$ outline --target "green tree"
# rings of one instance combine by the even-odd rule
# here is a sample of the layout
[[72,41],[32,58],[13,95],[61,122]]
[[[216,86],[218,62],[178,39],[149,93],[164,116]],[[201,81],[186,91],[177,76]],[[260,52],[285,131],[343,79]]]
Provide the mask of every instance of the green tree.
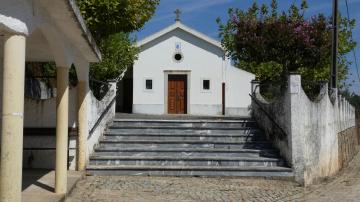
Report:
[[146,22],[152,17],[160,0],[78,0],[79,8],[95,38],[99,40],[106,38],[110,35],[120,32],[124,32],[127,33],[141,29]]
[[[276,0],[272,0],[270,7],[265,4],[260,6],[255,3],[246,11],[231,8],[228,12],[229,20],[224,24],[217,18],[223,47],[227,50],[228,56],[232,58],[236,65],[240,68],[254,73],[261,82],[275,82],[284,83],[285,79],[289,72],[298,72],[302,75],[304,90],[309,92],[313,89],[315,84],[324,81],[328,81],[330,76],[331,54],[331,17],[327,17],[323,14],[319,14],[308,19],[303,16],[308,6],[306,0],[302,0],[301,5],[292,4],[287,11],[279,12]],[[355,25],[355,21],[346,19],[339,16],[340,21],[339,42],[339,80],[344,81],[348,73],[348,69],[350,62],[346,59],[346,55],[355,48],[356,42],[351,39],[352,32],[351,30]]]
[[157,6],[160,0],[77,0],[80,9],[83,16],[86,21],[89,28],[98,44],[103,55],[103,61],[99,63],[91,65],[90,73],[93,78],[104,81],[109,79],[113,79],[118,77],[124,69],[131,68],[139,50],[134,45],[136,39],[130,38],[129,33],[141,29],[144,25],[154,14]]
[[121,32],[109,36],[109,37],[104,40],[102,40],[100,48],[102,52],[103,60],[101,63],[92,64],[90,71],[90,74],[98,80],[103,80],[112,79],[117,77],[121,74],[123,70],[131,66],[136,58],[137,60],[138,47],[133,46],[134,40],[129,39],[129,34]]

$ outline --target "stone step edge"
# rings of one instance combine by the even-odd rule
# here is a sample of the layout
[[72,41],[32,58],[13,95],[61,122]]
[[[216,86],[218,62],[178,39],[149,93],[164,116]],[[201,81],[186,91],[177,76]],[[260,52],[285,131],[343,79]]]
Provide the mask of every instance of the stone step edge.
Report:
[[102,144],[120,144],[124,143],[131,144],[246,144],[257,145],[255,144],[264,145],[270,145],[271,143],[267,141],[249,141],[251,142],[243,141],[218,141],[214,140],[212,141],[206,140],[208,141],[194,140],[178,140],[180,141],[166,140],[120,140],[100,140],[99,142],[100,146]]
[[256,121],[251,118],[246,118],[233,120],[215,119],[217,120],[208,119],[210,120],[202,119],[189,119],[185,120],[177,119],[119,119],[117,118],[112,121],[114,122],[120,122],[127,123],[136,122],[155,123],[256,123]]
[[224,131],[234,130],[238,131],[239,130],[260,130],[256,127],[191,127],[185,126],[187,127],[171,126],[167,126],[169,127],[163,126],[117,126],[111,125],[107,128],[110,129],[125,129],[129,130],[134,129],[147,129],[170,130],[168,129],[177,130],[226,130]]
[[141,148],[128,148],[120,149],[116,148],[110,149],[100,148],[96,148],[94,153],[99,152],[201,152],[207,153],[205,152],[213,153],[217,152],[230,153],[258,153],[262,152],[271,153],[279,153],[277,150],[273,149],[227,149],[207,148],[172,148],[168,149],[164,148],[151,148],[147,149]]
[[129,137],[127,136],[134,137],[140,136],[142,137],[146,136],[150,137],[154,136],[165,137],[254,137],[254,136],[258,137],[262,137],[266,138],[266,136],[265,135],[257,134],[252,134],[254,133],[248,134],[235,134],[237,135],[229,134],[186,134],[182,134],[164,133],[159,134],[153,133],[146,133],[140,134],[124,133],[122,134],[109,132],[105,132],[104,135],[105,136],[113,137],[124,136]]
[[90,160],[155,160],[153,161],[158,160],[164,161],[162,160],[173,161],[246,161],[271,162],[275,162],[284,161],[283,159],[279,158],[254,157],[214,157],[210,156],[194,157],[185,157],[187,156],[182,157],[162,156],[145,156],[141,157],[137,156],[92,156],[91,155]]
[[292,168],[284,167],[263,167],[259,166],[255,167],[246,166],[248,167],[228,166],[175,166],[134,166],[118,165],[114,166],[96,165],[88,165],[86,170],[157,170],[161,171],[170,170],[197,171],[195,170],[202,171],[243,171],[262,172],[266,171],[267,172],[288,172],[292,173],[293,172]]
[[294,181],[295,177],[293,172],[281,171],[265,171],[267,170],[261,171],[242,171],[236,170],[232,171],[224,170],[213,171],[203,170],[137,170],[131,169],[133,170],[88,170],[85,172],[87,176],[143,176],[150,177],[148,176],[161,177],[189,177],[196,178],[194,177],[215,178],[250,178],[252,179],[257,178],[271,180],[279,180]]

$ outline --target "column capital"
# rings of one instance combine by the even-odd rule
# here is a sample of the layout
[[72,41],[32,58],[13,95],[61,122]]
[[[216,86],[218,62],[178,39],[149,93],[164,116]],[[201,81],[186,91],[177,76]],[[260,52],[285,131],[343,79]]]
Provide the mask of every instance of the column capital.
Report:
[[29,34],[29,30],[27,24],[22,21],[18,19],[0,14],[0,29],[1,33],[3,33],[7,35],[21,35],[28,36]]

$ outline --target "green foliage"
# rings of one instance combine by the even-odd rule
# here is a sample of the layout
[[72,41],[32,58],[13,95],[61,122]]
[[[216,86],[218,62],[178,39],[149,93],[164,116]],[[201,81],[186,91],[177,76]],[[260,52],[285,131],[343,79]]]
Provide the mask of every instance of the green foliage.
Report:
[[134,62],[137,58],[138,51],[139,51],[137,47],[133,46],[134,40],[129,38],[129,34],[123,33],[117,33],[110,36],[104,40],[100,44],[100,48],[103,55],[103,60],[101,63],[91,64],[90,74],[97,80],[101,80],[103,81],[109,79],[114,79],[118,77],[126,68],[131,68]]
[[[26,65],[26,77],[31,78],[37,79],[47,84],[49,88],[53,88],[55,84],[53,81],[56,77],[56,66],[55,62],[27,62]],[[69,84],[72,86],[76,86],[78,82],[76,70],[74,65],[73,64],[69,70]]]
[[97,40],[101,40],[113,34],[120,32],[126,32],[126,33],[138,30],[152,17],[160,0],[78,0],[79,7],[88,25],[94,36]]
[[144,25],[153,15],[160,0],[77,0],[80,10],[86,21],[88,26],[99,46],[103,57],[103,61],[97,64],[92,64],[90,70],[90,75],[95,79],[103,81],[116,78],[127,68],[131,68],[134,60],[136,59],[139,50],[134,46],[135,40],[130,38],[128,33],[141,29]]
[[55,62],[48,62],[46,63],[42,63],[42,73],[44,77],[56,77],[56,67]]
[[281,76],[281,72],[283,71],[283,67],[282,65],[272,61],[268,62],[263,62],[265,63],[258,64],[254,62],[245,62],[239,61],[238,66],[239,68],[248,70],[249,71],[255,74],[257,79],[261,81],[272,81],[279,80]]
[[[303,16],[308,7],[307,0],[302,0],[301,5],[292,4],[288,10],[279,13],[276,0],[272,0],[270,7],[265,4],[259,6],[256,2],[246,11],[231,8],[228,12],[229,19],[224,25],[219,18],[217,19],[223,46],[238,67],[255,74],[257,78],[262,82],[273,82],[284,81],[289,72],[298,72],[302,75],[303,81],[303,86],[305,90],[311,89],[314,84],[329,80],[330,76],[331,54],[331,26],[332,18],[319,14],[308,19]],[[352,30],[355,25],[355,20],[348,20],[339,16],[340,21],[339,36],[339,71],[338,76],[341,81],[345,81],[350,63],[345,56],[356,47],[356,42],[351,40]],[[340,87],[344,87],[343,82]]]

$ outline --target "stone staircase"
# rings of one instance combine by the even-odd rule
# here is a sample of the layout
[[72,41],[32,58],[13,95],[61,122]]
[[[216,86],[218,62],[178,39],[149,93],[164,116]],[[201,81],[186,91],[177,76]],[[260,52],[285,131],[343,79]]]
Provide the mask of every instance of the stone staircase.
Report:
[[253,176],[276,177],[293,177],[292,169],[287,167],[286,163],[268,141],[263,133],[254,121],[248,118],[201,118],[190,117],[178,119],[160,119],[156,118],[136,119],[116,119],[108,129],[91,157],[87,170],[87,175],[127,175],[172,176]]

